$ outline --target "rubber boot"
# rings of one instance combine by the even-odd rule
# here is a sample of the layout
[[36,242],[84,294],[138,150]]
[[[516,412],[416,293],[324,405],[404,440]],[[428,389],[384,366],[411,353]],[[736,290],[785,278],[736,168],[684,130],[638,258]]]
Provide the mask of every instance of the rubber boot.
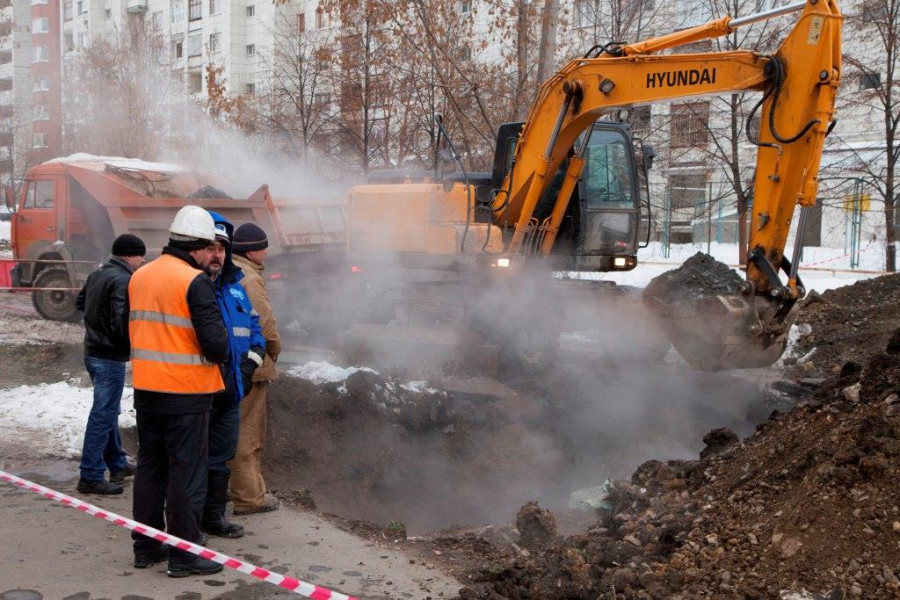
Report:
[[227,521],[225,514],[226,506],[228,499],[228,477],[225,473],[210,472],[208,480],[208,491],[201,524],[201,529],[211,535],[226,538],[239,538],[244,536],[244,529],[241,525]]

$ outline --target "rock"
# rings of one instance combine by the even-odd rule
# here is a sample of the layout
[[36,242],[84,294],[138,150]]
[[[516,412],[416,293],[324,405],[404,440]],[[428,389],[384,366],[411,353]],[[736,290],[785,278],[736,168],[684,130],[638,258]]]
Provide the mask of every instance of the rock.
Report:
[[860,396],[861,384],[858,382],[854,384],[843,389],[842,392],[843,397],[850,402],[855,403],[859,403]]
[[545,545],[552,541],[557,536],[557,525],[556,516],[549,510],[541,509],[537,501],[531,501],[522,506],[517,514],[516,525],[520,533],[520,542],[526,546],[537,547]]
[[701,460],[719,453],[734,445],[739,443],[739,438],[734,432],[727,428],[718,428],[709,432],[703,438],[703,442],[707,445],[700,453]]

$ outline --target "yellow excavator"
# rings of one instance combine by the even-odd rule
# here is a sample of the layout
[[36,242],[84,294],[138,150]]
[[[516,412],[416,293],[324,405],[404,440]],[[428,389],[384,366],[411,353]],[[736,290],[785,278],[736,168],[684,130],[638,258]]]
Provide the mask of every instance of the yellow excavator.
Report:
[[[662,317],[671,342],[690,365],[709,370],[771,365],[783,352],[798,300],[805,294],[797,269],[802,230],[816,201],[819,164],[826,136],[835,123],[835,99],[841,76],[841,14],[835,0],[808,0],[741,18],[725,17],[699,26],[633,44],[608,44],[597,54],[570,61],[543,85],[525,123],[501,126],[492,173],[444,173],[437,158],[434,173],[413,174],[392,171],[350,191],[347,249],[354,270],[367,277],[368,290],[382,290],[390,308],[378,319],[351,329],[344,337],[344,348],[377,355],[407,348],[407,358],[424,352],[417,339],[464,348],[476,361],[491,362],[489,347],[526,363],[540,363],[553,349],[559,329],[554,323],[562,307],[559,282],[547,274],[555,269],[612,271],[635,268],[639,232],[641,168],[649,168],[652,150],[637,152],[628,126],[611,118],[623,110],[651,104],[745,91],[760,91],[758,136],[746,130],[757,151],[746,277],[738,289],[724,295],[657,294],[648,301],[651,309]],[[795,13],[795,23],[774,55],[745,50],[675,54],[662,52],[690,43],[720,37],[757,22]],[[801,211],[792,260],[784,255],[796,205]]]

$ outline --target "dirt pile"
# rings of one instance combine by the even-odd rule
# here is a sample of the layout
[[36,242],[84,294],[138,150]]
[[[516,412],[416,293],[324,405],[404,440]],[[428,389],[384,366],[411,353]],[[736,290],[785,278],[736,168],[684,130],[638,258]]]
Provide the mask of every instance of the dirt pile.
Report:
[[645,301],[667,304],[671,302],[725,294],[738,294],[744,280],[732,269],[709,255],[698,252],[683,263],[679,268],[668,271],[654,278],[645,288],[643,294]]
[[834,598],[896,598],[900,593],[900,399],[900,356],[892,345],[890,353],[876,353],[864,367],[851,363],[788,413],[775,414],[743,442],[725,431],[712,432],[701,460],[644,463],[628,482],[617,482],[598,523],[585,534],[556,540],[537,552],[519,552],[516,558],[487,562],[471,577],[481,585],[461,591],[461,598],[776,598],[784,591],[808,591]]
[[801,305],[798,323],[810,325],[809,333],[800,337],[796,352],[801,356],[813,353],[794,368],[794,374],[797,378],[833,375],[847,361],[863,364],[872,356],[885,348],[891,336],[900,326],[900,273],[859,282],[822,293],[811,292]]

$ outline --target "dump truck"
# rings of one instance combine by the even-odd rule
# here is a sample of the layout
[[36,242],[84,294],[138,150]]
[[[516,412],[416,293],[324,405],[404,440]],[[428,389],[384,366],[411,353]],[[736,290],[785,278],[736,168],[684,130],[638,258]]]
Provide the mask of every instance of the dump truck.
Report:
[[6,263],[10,284],[7,289],[31,292],[35,309],[44,319],[78,321],[81,317],[74,304],[75,294],[91,271],[107,259],[113,240],[122,233],[132,233],[144,239],[150,259],[159,255],[168,238],[168,228],[178,208],[192,203],[216,211],[237,224],[253,221],[265,231],[270,241],[271,272],[303,271],[308,285],[314,284],[317,274],[338,271],[334,264],[343,260],[347,222],[346,203],[343,199],[273,198],[264,184],[246,198],[233,198],[220,188],[228,186],[213,177],[179,165],[148,162],[134,159],[78,154],[42,163],[30,169],[18,197],[8,187],[5,201],[11,212],[11,241],[14,258]]

